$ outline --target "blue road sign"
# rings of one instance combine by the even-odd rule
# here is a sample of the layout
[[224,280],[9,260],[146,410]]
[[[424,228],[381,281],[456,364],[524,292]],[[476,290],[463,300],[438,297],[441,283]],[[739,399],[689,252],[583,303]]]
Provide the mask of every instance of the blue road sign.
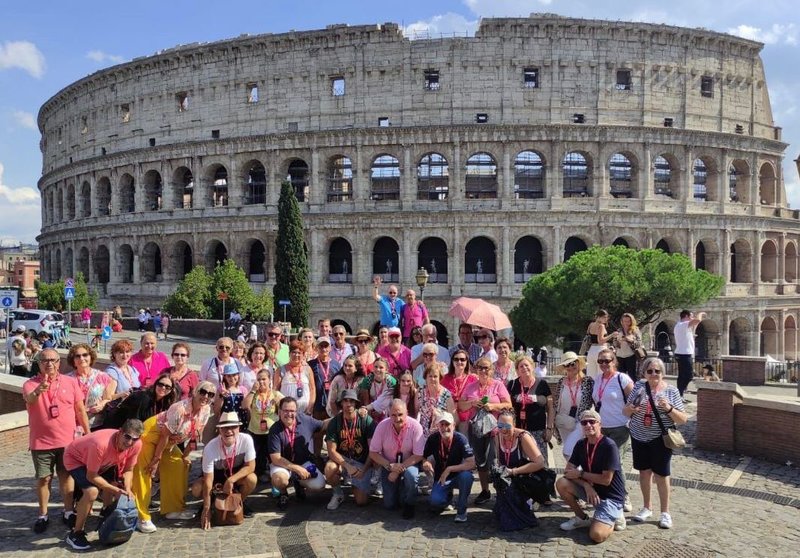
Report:
[[112,334],[112,329],[110,326],[106,326],[103,328],[102,335],[102,339],[104,340],[108,340],[111,338]]
[[10,308],[13,304],[13,299],[7,296],[2,298],[2,306],[6,308]]
[[64,296],[66,300],[71,300],[75,298],[75,289],[71,287],[65,287],[64,292]]
[[281,306],[290,306],[291,304],[292,303],[288,300],[279,300],[278,303]]
[[66,278],[65,281],[65,288],[74,288],[74,279],[72,278]]

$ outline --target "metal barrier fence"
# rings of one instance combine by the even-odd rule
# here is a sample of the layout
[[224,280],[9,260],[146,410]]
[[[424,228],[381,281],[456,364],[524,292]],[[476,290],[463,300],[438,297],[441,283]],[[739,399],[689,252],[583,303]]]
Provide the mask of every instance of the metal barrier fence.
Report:
[[[695,377],[703,377],[705,371],[703,367],[708,364],[712,365],[719,378],[723,379],[724,372],[722,360],[717,358],[696,358],[694,364],[693,371]],[[559,376],[563,375],[563,371],[558,370],[557,367],[563,357],[548,356],[547,361],[547,371],[548,375]],[[666,376],[678,376],[678,370],[677,363],[672,358],[664,360]],[[776,363],[781,364],[785,366],[785,363]],[[767,380],[770,381],[779,381],[777,380]]]

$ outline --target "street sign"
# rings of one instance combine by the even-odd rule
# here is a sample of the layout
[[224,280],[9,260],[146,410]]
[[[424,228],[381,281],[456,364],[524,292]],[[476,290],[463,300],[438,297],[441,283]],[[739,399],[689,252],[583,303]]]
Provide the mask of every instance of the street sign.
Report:
[[112,329],[110,326],[106,326],[103,328],[102,335],[102,339],[104,340],[108,340],[111,338],[112,334]]
[[228,299],[228,297],[227,293],[223,292],[220,292],[217,296],[218,300],[223,301]]
[[0,302],[4,308],[16,308],[18,305],[18,291],[11,289],[0,289]]
[[291,304],[292,303],[288,300],[279,300],[278,303],[281,306],[290,306]]
[[72,287],[65,287],[64,291],[64,295],[65,299],[69,301],[74,299],[75,297],[75,289]]
[[65,288],[74,288],[74,279],[70,277],[65,279]]

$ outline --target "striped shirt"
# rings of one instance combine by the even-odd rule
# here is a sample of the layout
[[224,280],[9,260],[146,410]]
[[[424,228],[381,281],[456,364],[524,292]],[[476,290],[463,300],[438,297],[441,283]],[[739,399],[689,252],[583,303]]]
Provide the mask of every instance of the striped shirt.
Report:
[[[627,403],[635,403],[640,409],[630,419],[629,427],[631,436],[639,442],[649,442],[661,436],[662,432],[655,415],[651,416],[651,426],[645,426],[644,422],[649,403],[647,393],[645,389],[646,381],[642,380],[636,383],[628,398]],[[667,385],[666,387],[652,394],[657,405],[659,396],[665,396],[671,406],[680,411],[684,411],[685,407],[679,392],[675,386]],[[674,427],[675,423],[666,412],[660,409],[656,409],[666,429]]]

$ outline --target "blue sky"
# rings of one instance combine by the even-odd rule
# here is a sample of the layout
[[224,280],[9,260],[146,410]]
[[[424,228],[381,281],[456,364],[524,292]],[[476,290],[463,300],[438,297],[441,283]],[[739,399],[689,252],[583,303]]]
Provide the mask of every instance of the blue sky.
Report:
[[800,208],[800,181],[793,161],[800,153],[800,61],[800,18],[796,0],[729,0],[723,4],[707,0],[634,0],[406,0],[402,2],[281,0],[178,0],[166,1],[140,0],[128,3],[88,0],[66,3],[53,0],[0,1],[0,238],[32,242],[40,229],[40,202],[36,185],[42,169],[36,115],[41,104],[67,84],[105,67],[180,44],[211,41],[248,34],[322,28],[333,23],[361,24],[395,21],[411,33],[473,33],[481,17],[524,16],[536,11],[599,19],[645,21],[730,32],[766,43],[762,52],[776,125],[783,127],[783,139],[790,145],[785,153],[784,174],[790,206]]

